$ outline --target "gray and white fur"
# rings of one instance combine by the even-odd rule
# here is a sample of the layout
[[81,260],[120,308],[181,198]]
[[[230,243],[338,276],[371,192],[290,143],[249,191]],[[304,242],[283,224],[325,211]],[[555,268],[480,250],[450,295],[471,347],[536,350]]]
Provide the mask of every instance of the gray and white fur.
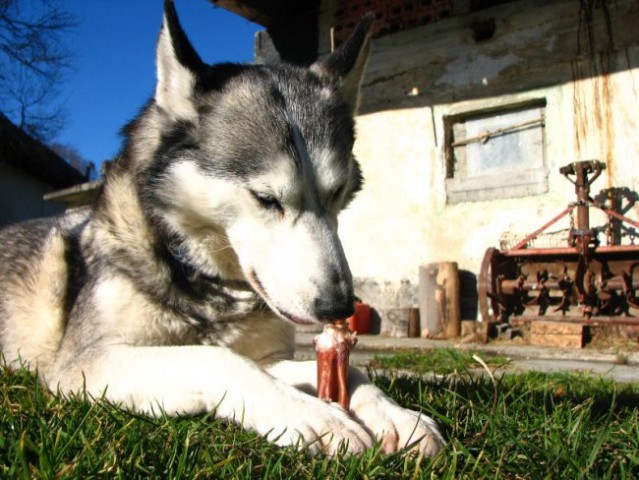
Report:
[[17,224],[0,232],[0,348],[8,364],[27,363],[51,389],[66,392],[83,391],[149,414],[197,414],[214,410],[218,416],[242,423],[280,445],[297,445],[334,454],[343,441],[349,452],[361,452],[379,441],[389,453],[410,445],[422,455],[433,455],[444,443],[433,420],[417,412],[400,408],[354,368],[350,369],[351,411],[315,398],[315,362],[293,362],[294,323],[308,324],[347,317],[353,310],[353,288],[350,270],[337,234],[337,216],[362,185],[361,172],[352,153],[359,85],[369,51],[371,18],[365,17],[347,42],[332,54],[307,68],[285,65],[204,64],[180,27],[173,3],[167,0],[157,51],[157,84],[153,98],[125,129],[125,145],[90,212]]

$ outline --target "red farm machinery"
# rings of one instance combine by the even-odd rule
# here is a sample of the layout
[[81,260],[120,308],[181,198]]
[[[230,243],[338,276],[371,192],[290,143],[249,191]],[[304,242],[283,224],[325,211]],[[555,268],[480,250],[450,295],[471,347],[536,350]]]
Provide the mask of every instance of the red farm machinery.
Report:
[[[560,213],[534,232],[507,248],[489,248],[485,254],[479,275],[479,308],[484,321],[502,324],[517,321],[546,320],[579,323],[587,325],[613,324],[622,325],[639,325],[639,245],[635,244],[635,237],[639,235],[639,223],[623,215],[628,208],[621,208],[613,193],[624,192],[632,198],[630,206],[636,201],[636,193],[626,189],[612,189],[603,192],[604,200],[592,200],[589,189],[605,168],[605,164],[598,161],[582,161],[563,166],[559,171],[575,186],[576,200]],[[537,247],[546,238],[552,237],[548,230],[562,220],[570,222],[569,228],[562,230],[559,244]],[[604,213],[600,217],[605,219],[602,226],[591,227],[591,211],[596,210]]]

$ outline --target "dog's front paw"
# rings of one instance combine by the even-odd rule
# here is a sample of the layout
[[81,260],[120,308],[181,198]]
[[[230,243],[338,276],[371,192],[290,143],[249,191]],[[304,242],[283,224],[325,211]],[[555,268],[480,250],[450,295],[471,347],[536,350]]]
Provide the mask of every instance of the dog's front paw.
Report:
[[368,431],[340,407],[335,404],[329,404],[318,399],[310,398],[302,402],[290,402],[275,415],[269,416],[270,427],[260,428],[269,440],[280,446],[293,446],[306,449],[311,453],[325,453],[334,455],[342,451],[352,454],[358,454],[373,446],[374,440]]
[[401,407],[375,387],[371,385],[366,385],[359,388],[351,403],[351,410],[355,418],[368,428],[376,440],[380,442],[384,451],[388,453],[400,451],[407,448],[420,456],[427,457],[433,456],[445,445],[445,441],[433,419],[421,413]]

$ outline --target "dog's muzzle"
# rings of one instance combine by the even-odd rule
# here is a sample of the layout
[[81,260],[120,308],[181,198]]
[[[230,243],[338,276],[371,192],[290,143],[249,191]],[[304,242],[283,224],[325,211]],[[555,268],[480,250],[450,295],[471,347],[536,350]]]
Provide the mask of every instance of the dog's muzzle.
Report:
[[314,312],[316,317],[321,321],[328,322],[347,318],[354,314],[354,296],[352,292],[343,292],[339,286],[334,286],[329,289],[325,289],[322,296],[314,300]]

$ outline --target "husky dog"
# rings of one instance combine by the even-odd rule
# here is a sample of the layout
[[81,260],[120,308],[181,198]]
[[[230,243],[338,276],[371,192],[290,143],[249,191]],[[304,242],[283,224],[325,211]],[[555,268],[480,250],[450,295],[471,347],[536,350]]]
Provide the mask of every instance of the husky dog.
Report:
[[126,138],[120,157],[106,176],[101,193],[90,212],[14,225],[0,233],[0,346],[6,361],[16,365],[26,362],[51,389],[69,392],[84,391],[147,414],[196,414],[213,410],[219,417],[242,423],[279,445],[294,445],[332,454],[342,448],[357,454],[379,442],[389,453],[409,446],[420,455],[433,455],[444,443],[432,418],[398,406],[355,369],[350,369],[351,410],[315,398],[316,380],[315,362],[293,362],[294,324],[308,324],[348,317],[353,311],[354,298],[351,274],[337,234],[337,215],[349,202],[361,185],[361,173],[352,152],[359,85],[369,49],[371,19],[366,17],[338,50],[307,68],[284,65],[204,64],[184,34],[171,1],[167,0],[157,48],[157,84],[154,97],[124,131]]

